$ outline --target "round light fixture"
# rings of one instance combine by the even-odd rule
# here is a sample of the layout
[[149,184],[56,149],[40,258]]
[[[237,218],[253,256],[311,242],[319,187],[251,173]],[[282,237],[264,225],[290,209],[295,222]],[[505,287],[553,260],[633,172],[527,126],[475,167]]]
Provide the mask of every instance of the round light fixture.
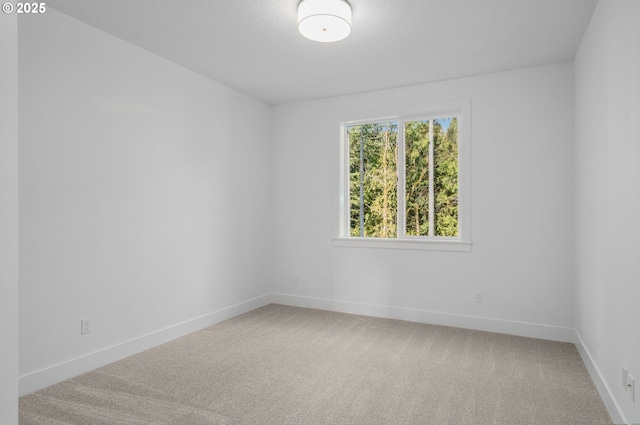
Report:
[[301,0],[298,6],[298,29],[303,36],[314,41],[323,42],[332,42],[341,40],[347,37],[351,31],[351,26],[352,12],[349,3],[345,0]]

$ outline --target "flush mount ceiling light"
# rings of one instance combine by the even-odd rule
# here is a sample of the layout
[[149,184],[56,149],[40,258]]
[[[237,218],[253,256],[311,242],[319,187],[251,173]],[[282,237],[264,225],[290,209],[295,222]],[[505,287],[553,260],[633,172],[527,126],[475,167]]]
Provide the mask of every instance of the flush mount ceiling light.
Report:
[[301,0],[298,6],[298,29],[303,36],[314,41],[323,42],[332,42],[341,40],[347,37],[351,31],[351,25],[352,13],[351,8],[348,2],[344,0]]

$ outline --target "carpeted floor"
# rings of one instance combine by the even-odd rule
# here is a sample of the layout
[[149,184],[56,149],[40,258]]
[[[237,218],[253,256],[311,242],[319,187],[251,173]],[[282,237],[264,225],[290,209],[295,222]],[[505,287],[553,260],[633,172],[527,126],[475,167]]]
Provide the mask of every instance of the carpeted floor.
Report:
[[21,398],[20,403],[20,425],[93,424],[176,424],[185,425],[208,424],[610,424],[611,420],[574,345],[522,337],[276,305],[272,304],[246,314]]

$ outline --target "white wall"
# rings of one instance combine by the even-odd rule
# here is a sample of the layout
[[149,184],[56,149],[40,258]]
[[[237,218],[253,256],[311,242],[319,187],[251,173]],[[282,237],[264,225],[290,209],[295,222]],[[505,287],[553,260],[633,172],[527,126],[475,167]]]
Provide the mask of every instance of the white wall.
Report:
[[[274,277],[276,292],[287,294],[280,301],[409,318],[422,317],[429,321],[558,339],[571,339],[573,334],[572,286],[573,278],[573,193],[573,74],[572,63],[554,65],[362,94],[275,107],[274,140],[274,174],[273,219],[275,224]],[[332,238],[338,235],[338,118],[375,109],[425,104],[463,98],[471,98],[471,140],[472,150],[471,229],[472,249],[471,253],[346,248],[332,246]],[[483,291],[483,303],[473,303],[473,291]],[[299,285],[294,284],[294,276],[299,276]]]
[[[49,8],[46,14],[21,20],[19,28],[20,198],[20,358],[21,394],[46,385],[256,306],[263,301],[244,302],[268,294],[270,270],[268,219],[269,146],[272,108]],[[93,318],[93,334],[80,336],[80,319]],[[211,314],[227,308],[227,314]]]
[[17,14],[3,14],[0,18],[0,230],[0,423],[10,425],[18,423],[17,383],[18,371],[18,123]]
[[[640,423],[640,257],[638,247],[640,235],[640,4],[637,0],[603,0],[598,3],[575,60],[576,208],[576,246],[575,327],[618,407],[629,423]],[[621,384],[621,368],[624,364],[636,379],[638,401],[633,405]]]

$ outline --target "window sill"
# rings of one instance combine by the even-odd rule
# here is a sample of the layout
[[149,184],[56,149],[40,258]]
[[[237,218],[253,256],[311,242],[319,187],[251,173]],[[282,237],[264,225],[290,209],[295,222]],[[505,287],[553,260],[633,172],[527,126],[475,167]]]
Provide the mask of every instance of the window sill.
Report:
[[349,237],[347,238],[333,238],[333,246],[338,247],[363,248],[386,249],[421,250],[444,251],[471,252],[471,242],[456,240],[435,240],[413,239],[392,239],[370,238],[361,238]]

